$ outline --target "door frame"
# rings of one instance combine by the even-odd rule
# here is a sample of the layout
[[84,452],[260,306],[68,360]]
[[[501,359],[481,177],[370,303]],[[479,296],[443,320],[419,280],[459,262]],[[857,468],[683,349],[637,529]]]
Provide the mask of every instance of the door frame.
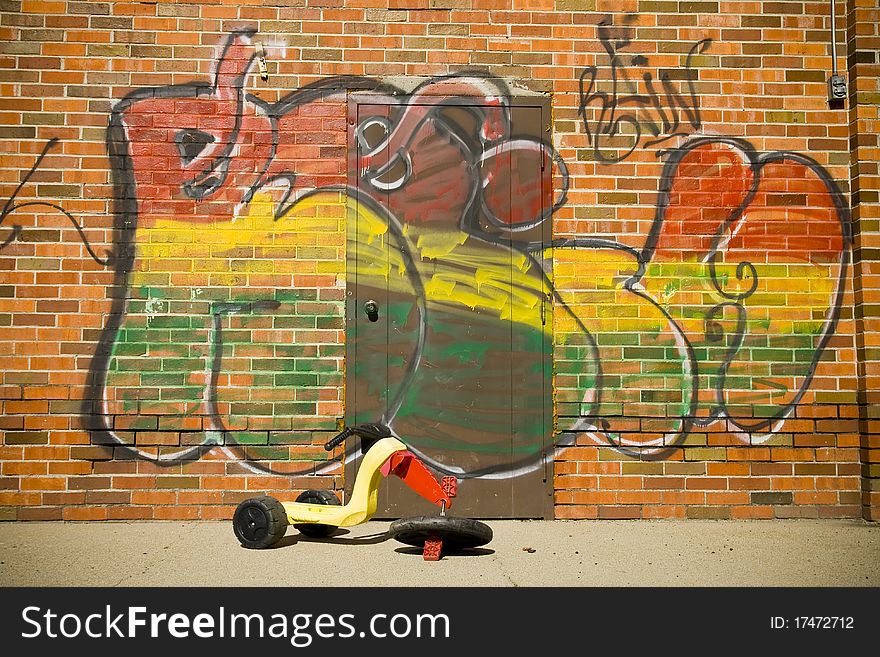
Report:
[[[518,516],[489,515],[480,517],[538,518],[553,519],[555,510],[554,441],[556,402],[554,384],[553,304],[551,295],[547,295],[541,309],[542,317],[546,317],[546,329],[549,334],[544,353],[543,398],[545,418],[545,430],[542,440],[541,459],[535,469],[542,471],[541,489],[534,492],[543,497],[538,515]],[[349,191],[358,188],[357,130],[360,105],[401,105],[406,103],[408,95],[387,95],[350,89],[348,96],[347,129],[347,179]],[[511,138],[520,137],[539,138],[545,142],[551,141],[552,129],[551,96],[542,94],[526,95],[504,96],[511,109],[519,107],[532,107],[540,110],[540,135],[513,134]],[[345,347],[345,417],[347,422],[353,409],[350,393],[354,391],[354,366],[349,366],[352,346],[347,336]],[[352,323],[357,323],[360,312],[360,300],[353,298],[353,287],[347,265],[345,305],[346,336]],[[543,238],[545,259],[537,259],[544,269],[544,275],[552,281],[553,259],[552,255],[553,221],[552,216],[547,219]],[[346,499],[350,493],[360,460],[359,455],[346,460],[344,471],[344,483]],[[542,177],[542,185],[549,185],[549,199],[553,202],[552,165],[551,172]],[[473,97],[474,105],[479,105],[480,97]],[[346,263],[349,264],[349,252],[346,246]],[[463,96],[463,105],[467,105],[467,96]],[[382,517],[381,504],[377,517]],[[347,451],[357,447],[352,444]],[[351,229],[347,225],[346,234]]]

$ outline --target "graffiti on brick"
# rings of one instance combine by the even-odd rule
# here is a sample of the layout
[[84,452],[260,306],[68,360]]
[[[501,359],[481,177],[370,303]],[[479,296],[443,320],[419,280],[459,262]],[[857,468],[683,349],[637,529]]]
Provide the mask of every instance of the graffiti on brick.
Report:
[[[676,137],[686,137],[703,126],[695,84],[697,75],[693,58],[706,52],[713,42],[711,38],[702,39],[691,45],[686,55],[683,68],[660,69],[656,80],[650,70],[643,70],[640,80],[633,77],[638,69],[648,67],[649,61],[646,55],[624,53],[625,49],[633,43],[627,23],[634,20],[634,15],[627,15],[624,26],[614,26],[610,18],[602,19],[597,28],[598,38],[608,59],[607,66],[591,65],[584,68],[579,77],[579,102],[578,113],[594,157],[599,162],[607,164],[621,162],[638,149],[662,144]],[[599,74],[607,68],[607,77]]]
[[[59,204],[41,200],[25,201],[18,201],[19,195],[30,180],[48,153],[58,142],[58,138],[52,138],[47,141],[31,168],[26,172],[21,181],[0,210],[0,227],[17,211],[26,209],[33,213],[38,208],[44,212],[48,209],[64,216],[74,228],[89,256],[98,264],[102,266],[108,266],[112,264],[112,254],[108,252],[103,258],[97,254],[90,242],[80,222],[69,212]],[[0,240],[0,251],[19,240],[25,240],[28,229],[21,224],[13,222],[9,228],[9,233]]]
[[248,31],[232,33],[219,54],[212,82],[135,90],[114,106],[107,135],[116,196],[114,303],[92,363],[82,411],[95,442],[117,446],[162,465],[194,460],[216,447],[253,470],[292,474],[315,469],[303,465],[327,458],[311,434],[332,431],[342,410],[345,203],[338,191],[307,199],[302,193],[339,183],[340,152],[344,152],[344,90],[375,86],[375,81],[351,77],[326,79],[293,92],[272,104],[245,92],[245,81],[254,59]]
[[838,321],[848,266],[850,239],[845,198],[824,169],[808,156],[787,152],[758,153],[743,139],[695,138],[673,152],[664,167],[654,222],[641,250],[596,239],[572,239],[556,244],[554,271],[555,290],[563,309],[556,329],[559,414],[564,430],[584,431],[598,444],[611,444],[632,455],[664,457],[688,442],[691,431],[718,423],[747,444],[765,443],[803,397],[821,359],[834,360],[834,352],[826,349]]
[[[786,152],[759,153],[743,139],[695,137],[667,152],[654,218],[640,248],[588,235],[550,240],[552,214],[567,202],[568,169],[551,144],[524,132],[504,81],[473,72],[431,78],[407,93],[375,78],[323,77],[270,104],[244,89],[254,57],[249,30],[232,33],[219,53],[212,81],[133,91],[112,109],[108,139],[116,190],[113,305],[92,363],[82,411],[95,440],[163,465],[179,464],[218,449],[253,471],[293,475],[332,471],[319,444],[336,429],[344,411],[344,367],[354,368],[357,389],[346,393],[375,401],[364,421],[384,421],[439,471],[464,477],[513,477],[535,468],[581,437],[644,458],[666,458],[716,422],[748,444],[768,439],[806,394],[820,361],[835,358],[828,345],[839,318],[851,239],[844,196],[825,170],[808,156]],[[346,291],[385,293],[388,332],[382,336],[356,335],[346,355]],[[554,353],[555,432],[547,436],[543,391],[531,388],[546,353]],[[379,100],[347,127],[349,89]],[[515,400],[516,432],[498,421]],[[676,133],[671,116],[656,135]],[[616,108],[604,122],[626,124]],[[388,373],[377,383],[369,375],[375,367]],[[699,118],[679,104],[690,126]]]

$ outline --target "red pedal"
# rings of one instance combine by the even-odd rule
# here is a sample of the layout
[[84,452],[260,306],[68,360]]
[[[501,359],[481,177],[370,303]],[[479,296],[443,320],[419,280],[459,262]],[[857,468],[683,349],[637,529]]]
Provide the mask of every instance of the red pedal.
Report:
[[428,561],[439,561],[442,549],[442,540],[438,538],[430,537],[424,541],[423,556],[423,560]]
[[457,479],[453,476],[444,476],[441,480],[441,487],[448,497],[452,498],[456,496],[457,490]]

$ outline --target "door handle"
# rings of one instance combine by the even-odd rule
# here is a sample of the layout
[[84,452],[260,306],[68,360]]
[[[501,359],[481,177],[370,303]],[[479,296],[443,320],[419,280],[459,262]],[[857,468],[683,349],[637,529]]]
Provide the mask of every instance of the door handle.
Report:
[[366,315],[370,322],[376,322],[379,317],[379,306],[377,302],[373,300],[368,300],[364,305],[364,310]]

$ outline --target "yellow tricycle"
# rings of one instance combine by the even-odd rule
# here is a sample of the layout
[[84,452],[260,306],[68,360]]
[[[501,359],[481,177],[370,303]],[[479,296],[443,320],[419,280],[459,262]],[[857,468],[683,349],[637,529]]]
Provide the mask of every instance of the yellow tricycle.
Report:
[[246,499],[239,504],[233,516],[233,530],[240,543],[246,548],[259,549],[272,547],[282,539],[290,524],[307,537],[320,538],[329,536],[339,527],[353,526],[371,520],[377,509],[379,486],[383,478],[393,474],[419,495],[439,507],[439,515],[398,519],[390,525],[390,535],[400,542],[422,548],[424,560],[438,560],[442,552],[477,547],[490,542],[493,535],[490,526],[476,520],[446,515],[457,489],[457,479],[447,476],[438,481],[419,458],[398,439],[387,425],[376,423],[365,423],[348,427],[324,445],[329,452],[352,436],[360,437],[363,456],[350,498],[344,505],[333,491],[322,489],[307,489],[292,502],[282,502],[272,497],[262,496]]

